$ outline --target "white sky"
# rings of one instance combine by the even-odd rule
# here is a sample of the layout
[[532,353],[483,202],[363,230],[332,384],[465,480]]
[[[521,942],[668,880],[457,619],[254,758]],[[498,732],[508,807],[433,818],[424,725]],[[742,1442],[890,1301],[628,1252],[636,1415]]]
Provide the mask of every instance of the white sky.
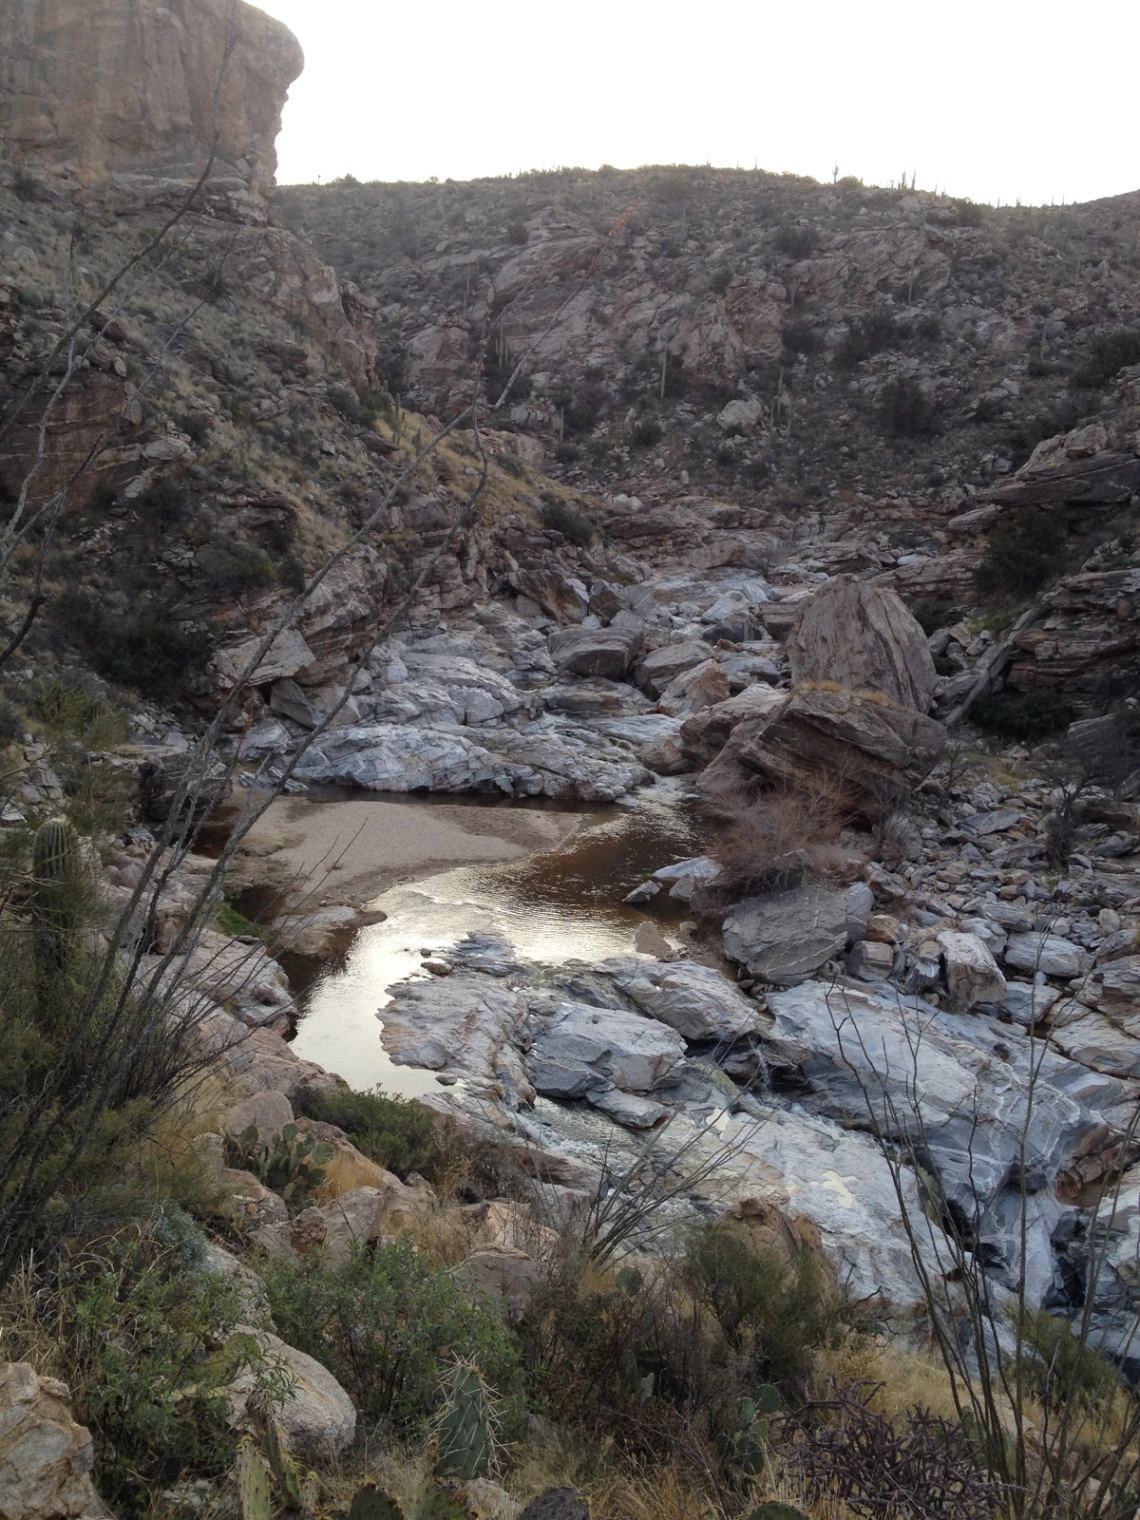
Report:
[[917,171],[917,185],[991,202],[1083,200],[1140,189],[1140,0],[703,0],[494,0],[485,6],[448,0],[261,0],[262,8],[288,24],[305,47],[307,69],[292,91],[279,144],[281,184],[328,180],[348,172],[363,180],[463,179],[562,165],[634,167],[646,163],[703,163],[793,171],[830,181],[833,169],[884,185]]

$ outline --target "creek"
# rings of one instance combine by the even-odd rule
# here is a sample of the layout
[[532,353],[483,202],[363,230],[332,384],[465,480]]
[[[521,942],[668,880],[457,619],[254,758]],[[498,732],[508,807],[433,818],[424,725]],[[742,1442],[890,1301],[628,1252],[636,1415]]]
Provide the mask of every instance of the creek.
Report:
[[608,956],[633,953],[639,928],[651,921],[666,935],[685,915],[687,905],[663,892],[648,910],[623,905],[622,898],[660,866],[701,853],[704,831],[688,789],[677,782],[663,782],[638,794],[634,805],[597,807],[583,814],[583,823],[559,847],[509,861],[455,868],[381,893],[368,906],[387,915],[383,921],[360,930],[341,957],[322,966],[300,996],[294,1051],[341,1075],[357,1090],[379,1087],[409,1098],[439,1090],[433,1072],[392,1063],[381,1045],[382,1020],[390,986],[410,978],[428,979],[421,966],[426,957],[441,957],[468,933],[494,931],[506,938],[521,958],[551,965],[571,960],[595,962]]

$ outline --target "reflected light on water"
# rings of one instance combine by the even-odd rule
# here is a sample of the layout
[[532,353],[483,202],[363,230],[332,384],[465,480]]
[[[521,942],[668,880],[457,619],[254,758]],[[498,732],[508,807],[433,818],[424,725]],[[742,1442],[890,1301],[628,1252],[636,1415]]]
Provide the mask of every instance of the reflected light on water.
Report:
[[621,899],[655,869],[701,851],[701,831],[692,809],[674,786],[643,793],[634,809],[605,809],[557,849],[515,861],[455,869],[381,894],[370,906],[387,914],[386,920],[361,930],[342,963],[327,967],[307,994],[293,1047],[297,1054],[342,1075],[356,1090],[376,1086],[409,1097],[440,1091],[433,1072],[392,1064],[380,1043],[382,1008],[391,1000],[385,989],[411,976],[426,976],[420,969],[425,954],[443,955],[468,933],[494,931],[508,938],[520,958],[551,964],[633,953],[637,927],[651,917],[665,929],[684,915],[684,904],[667,900],[650,912],[624,906]]

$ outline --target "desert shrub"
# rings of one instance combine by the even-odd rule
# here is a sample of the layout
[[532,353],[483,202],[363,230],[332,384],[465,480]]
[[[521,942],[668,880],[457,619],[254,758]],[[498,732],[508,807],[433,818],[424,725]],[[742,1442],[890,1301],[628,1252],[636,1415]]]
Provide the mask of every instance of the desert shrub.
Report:
[[912,605],[910,610],[928,637],[939,629],[945,627],[953,616],[956,609],[952,603],[933,598],[920,598]]
[[696,1302],[714,1317],[730,1347],[745,1360],[746,1380],[754,1385],[772,1384],[791,1396],[804,1393],[809,1381],[816,1351],[826,1344],[841,1321],[841,1311],[815,1254],[803,1248],[786,1257],[780,1250],[759,1250],[733,1227],[720,1225],[702,1231],[691,1240],[685,1256],[685,1279]]
[[521,459],[513,453],[504,453],[496,456],[498,464],[507,474],[517,479],[525,478],[525,467]]
[[507,240],[515,246],[525,246],[529,240],[529,234],[525,224],[520,220],[514,220],[507,225]]
[[808,226],[789,226],[778,227],[773,239],[773,245],[777,251],[786,256],[798,260],[806,258],[813,252],[820,242],[820,234],[815,228]]
[[94,1478],[102,1497],[122,1516],[147,1515],[157,1490],[183,1479],[220,1480],[232,1466],[238,1435],[230,1422],[229,1383],[246,1374],[272,1405],[284,1398],[291,1383],[284,1369],[265,1356],[255,1335],[237,1330],[245,1316],[234,1280],[205,1270],[204,1240],[178,1211],[167,1211],[151,1233],[127,1230],[91,1249],[63,1255],[49,1271],[29,1269],[13,1283],[0,1304],[6,1356],[15,1360],[26,1354],[71,1386],[74,1418],[94,1435]]
[[1107,383],[1122,368],[1140,363],[1140,331],[1122,328],[1097,336],[1091,343],[1085,363],[1073,376],[1074,383],[1091,389]]
[[198,560],[207,582],[214,594],[222,597],[236,595],[249,591],[266,589],[277,582],[276,572],[267,554],[259,547],[239,539],[226,544],[214,544],[198,551]]
[[885,307],[878,307],[865,315],[849,320],[846,332],[836,349],[835,364],[842,369],[853,370],[861,363],[910,334],[904,324],[900,324],[892,311]]
[[319,1251],[310,1253],[299,1263],[274,1260],[265,1268],[264,1277],[273,1317],[284,1340],[320,1360],[346,1388],[363,1419],[371,1426],[383,1424],[404,1435],[423,1433],[445,1398],[445,1375],[456,1357],[476,1362],[484,1378],[503,1400],[502,1417],[506,1437],[516,1432],[524,1411],[522,1366],[518,1347],[495,1308],[470,1296],[445,1268],[430,1265],[408,1241],[373,1250],[357,1250],[343,1266],[328,1267]]
[[685,371],[683,359],[679,356],[670,354],[665,366],[664,383],[664,397],[672,399],[681,399],[688,393],[688,377]]
[[1000,519],[990,534],[985,554],[975,573],[977,588],[984,594],[1015,597],[1031,595],[1063,568],[1065,537],[1064,519],[1060,514],[1048,509],[1020,509]]
[[1048,1312],[1025,1309],[1017,1324],[1017,1345],[1021,1375],[1027,1386],[1046,1409],[1057,1409],[1072,1404],[1091,1410],[1104,1407],[1114,1399],[1120,1387],[1119,1373],[1107,1357],[1090,1344],[1087,1337],[1077,1334],[1068,1320]]
[[722,264],[712,274],[709,282],[711,290],[717,293],[722,293],[727,290],[734,277],[734,272],[731,266],[727,264]]
[[345,385],[332,385],[328,387],[327,398],[330,405],[345,419],[355,423],[361,423],[365,420],[359,397],[354,389]]
[[578,546],[586,546],[592,541],[593,529],[588,520],[565,501],[552,495],[547,495],[542,500],[540,515],[543,527],[562,534],[567,541]]
[[192,500],[184,485],[172,478],[156,482],[138,498],[137,509],[143,517],[149,529],[156,530],[151,532],[152,539],[163,533],[172,531],[186,521],[192,505]]
[[979,727],[1013,739],[1036,742],[1068,727],[1076,715],[1058,691],[1048,690],[1024,693],[1006,691],[979,699],[971,708],[971,718]]
[[557,402],[565,432],[572,435],[588,433],[593,429],[599,419],[599,400],[592,395],[577,396],[565,393]]
[[12,189],[17,198],[25,202],[30,202],[36,199],[38,191],[38,183],[34,176],[24,170],[17,170],[13,176]]
[[791,355],[810,354],[819,351],[822,345],[822,340],[809,321],[797,320],[786,324],[782,331],[782,340],[785,351]]
[[313,1094],[305,1104],[306,1113],[311,1118],[338,1126],[367,1157],[403,1178],[414,1172],[434,1183],[440,1180],[447,1159],[439,1137],[440,1120],[430,1110],[415,1102],[383,1094],[377,1087],[374,1091],[323,1090]]
[[879,416],[887,430],[896,437],[916,438],[931,437],[937,430],[937,417],[934,407],[918,382],[910,376],[896,376],[885,384],[880,391],[877,400]]
[[563,442],[556,446],[554,452],[554,458],[557,463],[565,465],[572,464],[578,461],[581,457],[581,450],[572,444]]
[[654,418],[645,418],[636,422],[631,431],[631,440],[636,447],[650,447],[661,441],[664,435],[664,430],[660,422]]
[[982,226],[986,218],[987,208],[967,198],[956,198],[953,203],[957,224],[961,226],[976,228]]
[[786,1467],[797,1474],[805,1493],[836,1512],[869,1520],[987,1520],[1006,1512],[1001,1483],[987,1471],[965,1422],[943,1419],[921,1409],[912,1410],[905,1422],[893,1423],[870,1406],[875,1388],[835,1388],[826,1403],[831,1419],[807,1412],[796,1421],[785,1448]]
[[779,787],[755,796],[746,790],[719,793],[706,799],[704,810],[717,831],[707,852],[720,863],[722,869],[709,888],[699,889],[692,902],[696,914],[723,912],[727,904],[740,898],[786,889],[827,874],[831,849],[842,828],[851,821],[842,799],[842,778],[838,778],[834,791],[807,783],[806,777],[802,785]]
[[935,342],[939,340],[942,334],[941,320],[934,314],[929,312],[919,317],[915,325],[915,334],[926,342]]
[[107,679],[142,692],[144,696],[168,699],[188,677],[203,668],[210,650],[209,637],[204,633],[191,631],[175,620],[169,608],[155,605],[134,617],[109,615],[90,593],[80,593],[60,601],[59,617],[68,632],[85,646],[95,670]]

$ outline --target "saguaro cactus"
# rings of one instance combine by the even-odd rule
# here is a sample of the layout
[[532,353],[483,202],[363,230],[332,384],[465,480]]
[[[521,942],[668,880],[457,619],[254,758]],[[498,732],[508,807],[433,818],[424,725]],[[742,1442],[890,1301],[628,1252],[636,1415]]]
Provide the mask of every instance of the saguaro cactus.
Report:
[[78,883],[80,864],[77,836],[65,819],[54,819],[41,826],[36,835],[33,848],[31,902],[37,982],[41,1005],[50,1000],[75,955],[79,941]]

